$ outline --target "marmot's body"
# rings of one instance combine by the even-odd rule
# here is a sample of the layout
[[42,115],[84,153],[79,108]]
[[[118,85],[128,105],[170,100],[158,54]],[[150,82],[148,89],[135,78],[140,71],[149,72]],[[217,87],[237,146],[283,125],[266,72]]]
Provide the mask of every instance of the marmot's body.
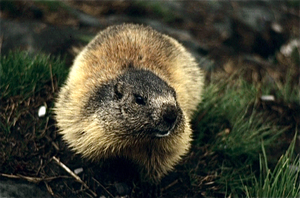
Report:
[[174,39],[159,33],[150,28],[137,25],[120,25],[110,27],[98,34],[83,50],[76,58],[65,85],[61,89],[55,108],[57,124],[64,139],[73,150],[92,160],[96,160],[114,157],[123,157],[130,160],[140,166],[143,178],[155,183],[173,167],[188,150],[190,146],[191,138],[190,120],[193,113],[201,99],[203,80],[202,74],[193,57]]

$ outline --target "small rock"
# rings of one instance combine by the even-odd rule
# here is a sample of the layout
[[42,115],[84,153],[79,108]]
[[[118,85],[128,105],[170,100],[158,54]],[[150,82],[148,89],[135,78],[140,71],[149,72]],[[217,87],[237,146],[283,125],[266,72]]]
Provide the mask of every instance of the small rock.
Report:
[[83,173],[83,168],[78,168],[74,170],[74,173],[77,175],[81,173],[82,171]]
[[261,95],[261,100],[266,101],[275,101],[275,97],[272,95],[263,95],[262,97]]
[[41,117],[45,116],[46,112],[46,107],[45,106],[41,106],[38,111],[38,116]]

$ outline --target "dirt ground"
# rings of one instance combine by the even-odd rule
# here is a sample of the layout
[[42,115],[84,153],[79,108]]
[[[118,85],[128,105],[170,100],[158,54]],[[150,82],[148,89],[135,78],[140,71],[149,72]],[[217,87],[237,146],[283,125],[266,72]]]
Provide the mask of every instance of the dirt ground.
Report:
[[[141,23],[155,26],[159,30],[173,36],[179,40],[200,59],[210,60],[201,66],[206,72],[207,83],[216,78],[226,78],[241,68],[247,71],[244,77],[247,81],[258,85],[262,83],[282,83],[286,81],[287,72],[291,71],[290,76],[293,88],[300,88],[299,50],[295,55],[283,55],[282,47],[289,44],[291,40],[299,37],[299,6],[291,1],[271,3],[258,1],[253,4],[234,1],[225,3],[219,2],[211,3],[204,1],[192,1],[177,3],[162,3],[144,4],[139,2],[121,1],[104,2],[100,3],[95,1],[54,1],[46,3],[17,1],[15,2],[1,2],[1,19],[14,22],[35,21],[58,29],[69,28],[87,35],[93,35],[100,30],[109,25],[127,22]],[[9,153],[13,159],[0,164],[1,181],[10,178],[9,174],[15,175],[16,179],[25,180],[35,183],[55,197],[189,197],[224,196],[224,192],[219,191],[221,187],[214,183],[216,177],[215,173],[208,174],[200,168],[216,166],[217,154],[210,154],[205,144],[201,147],[192,146],[190,155],[186,156],[173,172],[164,178],[159,186],[151,186],[139,182],[138,178],[133,171],[132,165],[122,159],[105,163],[102,167],[98,163],[83,159],[69,150],[58,134],[54,119],[50,116],[44,124],[36,114],[39,107],[46,104],[50,108],[59,89],[55,79],[47,84],[41,92],[20,102],[20,95],[1,102],[1,114],[0,118],[2,123],[9,122],[13,124],[11,130],[13,135],[7,140],[7,144],[2,146],[4,153]],[[299,102],[279,101],[261,101],[257,107],[258,110],[266,113],[270,119],[277,119],[278,125],[289,127],[289,132],[282,137],[284,143],[278,150],[274,150],[274,159],[277,159],[281,152],[286,149],[292,139],[294,130],[300,127],[300,109]],[[58,47],[50,53],[63,55],[67,56],[67,65],[70,66],[74,57],[72,46],[80,46],[85,43],[84,39],[75,39]],[[72,170],[80,168],[84,170],[79,176],[84,181],[88,188],[68,174],[55,160],[54,155]],[[198,185],[191,185],[192,181],[187,168],[191,164],[197,164],[198,170]],[[262,17],[254,21],[247,21],[247,13],[252,19],[251,10],[257,7]],[[33,131],[39,130],[43,126],[39,136],[27,133],[28,130]],[[1,53],[6,53],[8,44],[3,39],[3,48]],[[299,142],[296,151],[300,151]],[[27,120],[34,120],[30,124]],[[2,154],[1,159],[6,157]],[[122,167],[116,166],[121,163]]]

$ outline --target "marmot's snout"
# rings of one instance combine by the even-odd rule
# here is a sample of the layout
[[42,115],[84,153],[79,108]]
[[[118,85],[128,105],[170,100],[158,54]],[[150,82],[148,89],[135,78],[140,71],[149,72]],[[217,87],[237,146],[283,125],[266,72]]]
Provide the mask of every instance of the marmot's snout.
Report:
[[162,106],[161,115],[161,121],[158,125],[157,127],[158,133],[157,131],[156,136],[160,137],[169,135],[171,130],[173,129],[176,124],[177,119],[180,115],[179,116],[180,110],[174,105],[169,104],[165,104]]

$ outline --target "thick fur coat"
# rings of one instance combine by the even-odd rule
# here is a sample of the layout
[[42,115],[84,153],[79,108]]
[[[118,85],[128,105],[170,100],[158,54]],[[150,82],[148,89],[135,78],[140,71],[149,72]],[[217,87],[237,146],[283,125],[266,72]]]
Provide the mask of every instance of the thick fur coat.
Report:
[[100,32],[79,54],[75,60],[65,84],[61,89],[54,109],[58,126],[63,138],[74,151],[92,160],[97,160],[116,157],[123,157],[139,165],[142,178],[153,183],[159,182],[162,176],[172,169],[189,150],[191,142],[191,133],[190,120],[200,101],[203,84],[203,76],[195,60],[189,52],[180,44],[175,39],[144,26],[129,24],[110,27]]

